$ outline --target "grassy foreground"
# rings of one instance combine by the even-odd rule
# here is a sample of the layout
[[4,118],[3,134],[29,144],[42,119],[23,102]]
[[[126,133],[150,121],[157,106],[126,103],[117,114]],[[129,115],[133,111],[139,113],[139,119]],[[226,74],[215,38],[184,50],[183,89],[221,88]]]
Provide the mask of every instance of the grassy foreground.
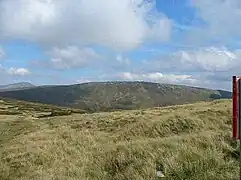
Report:
[[0,109],[4,109],[0,116],[0,180],[66,180],[132,180],[157,180],[156,171],[161,170],[166,177],[158,179],[193,179],[220,180],[239,179],[239,155],[237,149],[237,143],[231,140],[231,100],[219,100],[217,101],[162,108],[104,113],[84,114],[74,113],[65,116],[41,117],[32,116],[34,108],[30,108],[19,114],[3,113],[11,109],[18,108],[0,101]]

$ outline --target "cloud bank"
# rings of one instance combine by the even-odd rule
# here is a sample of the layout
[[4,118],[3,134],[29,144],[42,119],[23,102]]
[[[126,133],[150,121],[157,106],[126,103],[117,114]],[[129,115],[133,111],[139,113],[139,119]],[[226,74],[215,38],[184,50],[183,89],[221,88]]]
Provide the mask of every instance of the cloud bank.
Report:
[[171,35],[172,23],[163,13],[150,14],[155,1],[135,0],[90,0],[86,1],[70,0],[34,0],[20,0],[16,1],[2,0],[0,3],[0,30],[2,38],[18,38],[49,45],[64,45],[68,44],[89,45],[91,44],[107,46],[115,49],[126,50],[132,49],[137,47],[147,40],[152,39],[160,41],[168,41]]

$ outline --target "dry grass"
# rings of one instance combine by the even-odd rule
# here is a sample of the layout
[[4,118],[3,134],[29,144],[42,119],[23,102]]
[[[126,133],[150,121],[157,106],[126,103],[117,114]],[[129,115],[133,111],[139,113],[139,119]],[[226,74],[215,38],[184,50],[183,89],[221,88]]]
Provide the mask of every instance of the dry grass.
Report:
[[239,171],[239,165],[237,149],[237,143],[231,140],[231,101],[227,100],[221,100],[207,103],[199,103],[187,105],[162,108],[155,108],[142,110],[87,114],[74,114],[67,116],[61,116],[41,118],[36,118],[28,115],[29,111],[21,115],[0,115],[0,180],[28,180],[32,179],[37,180],[66,180],[128,180],[153,180],[157,179],[156,174],[157,169],[163,171],[166,177],[160,179],[168,179],[173,180],[177,179],[214,180],[238,179]]

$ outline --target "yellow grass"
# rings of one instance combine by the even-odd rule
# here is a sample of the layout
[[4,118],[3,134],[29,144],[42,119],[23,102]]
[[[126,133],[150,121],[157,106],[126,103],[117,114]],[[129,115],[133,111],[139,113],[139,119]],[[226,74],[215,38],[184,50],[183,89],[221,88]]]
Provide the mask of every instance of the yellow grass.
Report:
[[[203,102],[180,106],[129,111],[122,111],[106,113],[82,114],[74,114],[67,116],[60,116],[41,118],[37,118],[31,115],[31,110],[26,110],[25,114],[11,115],[0,115],[0,179],[3,180],[41,180],[118,180],[153,180],[158,179],[156,172],[160,170],[164,173],[165,177],[159,179],[168,179],[172,180],[179,179],[196,179],[217,180],[238,179],[239,175],[239,163],[238,144],[231,140],[231,129],[232,125],[231,106],[231,101],[227,100],[221,100],[212,102]],[[8,109],[2,102],[2,109]]]

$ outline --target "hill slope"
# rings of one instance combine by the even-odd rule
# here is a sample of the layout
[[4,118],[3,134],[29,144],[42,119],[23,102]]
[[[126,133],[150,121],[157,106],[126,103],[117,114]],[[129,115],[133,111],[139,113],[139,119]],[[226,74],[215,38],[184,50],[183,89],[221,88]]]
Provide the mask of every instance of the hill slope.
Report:
[[104,82],[102,83],[90,83],[62,86],[38,87],[24,90],[16,91],[0,92],[0,96],[4,97],[8,97],[21,100],[66,106],[78,108],[91,111],[103,111],[119,109],[135,109],[180,104],[199,101],[223,98],[231,98],[231,93],[224,91],[217,91],[200,88],[197,88],[185,86],[162,84],[143,82]]
[[1,85],[0,88],[0,92],[3,91],[9,91],[18,90],[27,89],[35,87],[36,86],[32,84],[27,82],[19,82],[21,83],[16,83],[5,85]]
[[[82,114],[73,114],[68,116],[36,118],[28,115],[36,111],[31,112],[31,108],[25,109],[26,114],[14,115],[0,115],[0,179],[6,180],[21,179],[27,180],[34,179],[59,179],[74,180],[72,179],[111,180],[115,179],[121,180],[130,179],[147,180],[155,180],[157,171],[162,170],[167,180],[180,180],[184,179],[195,180],[199,179],[206,180],[217,179],[221,180],[232,179],[238,179],[239,175],[239,160],[237,143],[231,140],[231,100],[219,100],[217,101],[200,103],[162,108],[104,113]],[[0,109],[10,110],[18,105],[13,102],[6,102],[5,100],[0,102]]]

